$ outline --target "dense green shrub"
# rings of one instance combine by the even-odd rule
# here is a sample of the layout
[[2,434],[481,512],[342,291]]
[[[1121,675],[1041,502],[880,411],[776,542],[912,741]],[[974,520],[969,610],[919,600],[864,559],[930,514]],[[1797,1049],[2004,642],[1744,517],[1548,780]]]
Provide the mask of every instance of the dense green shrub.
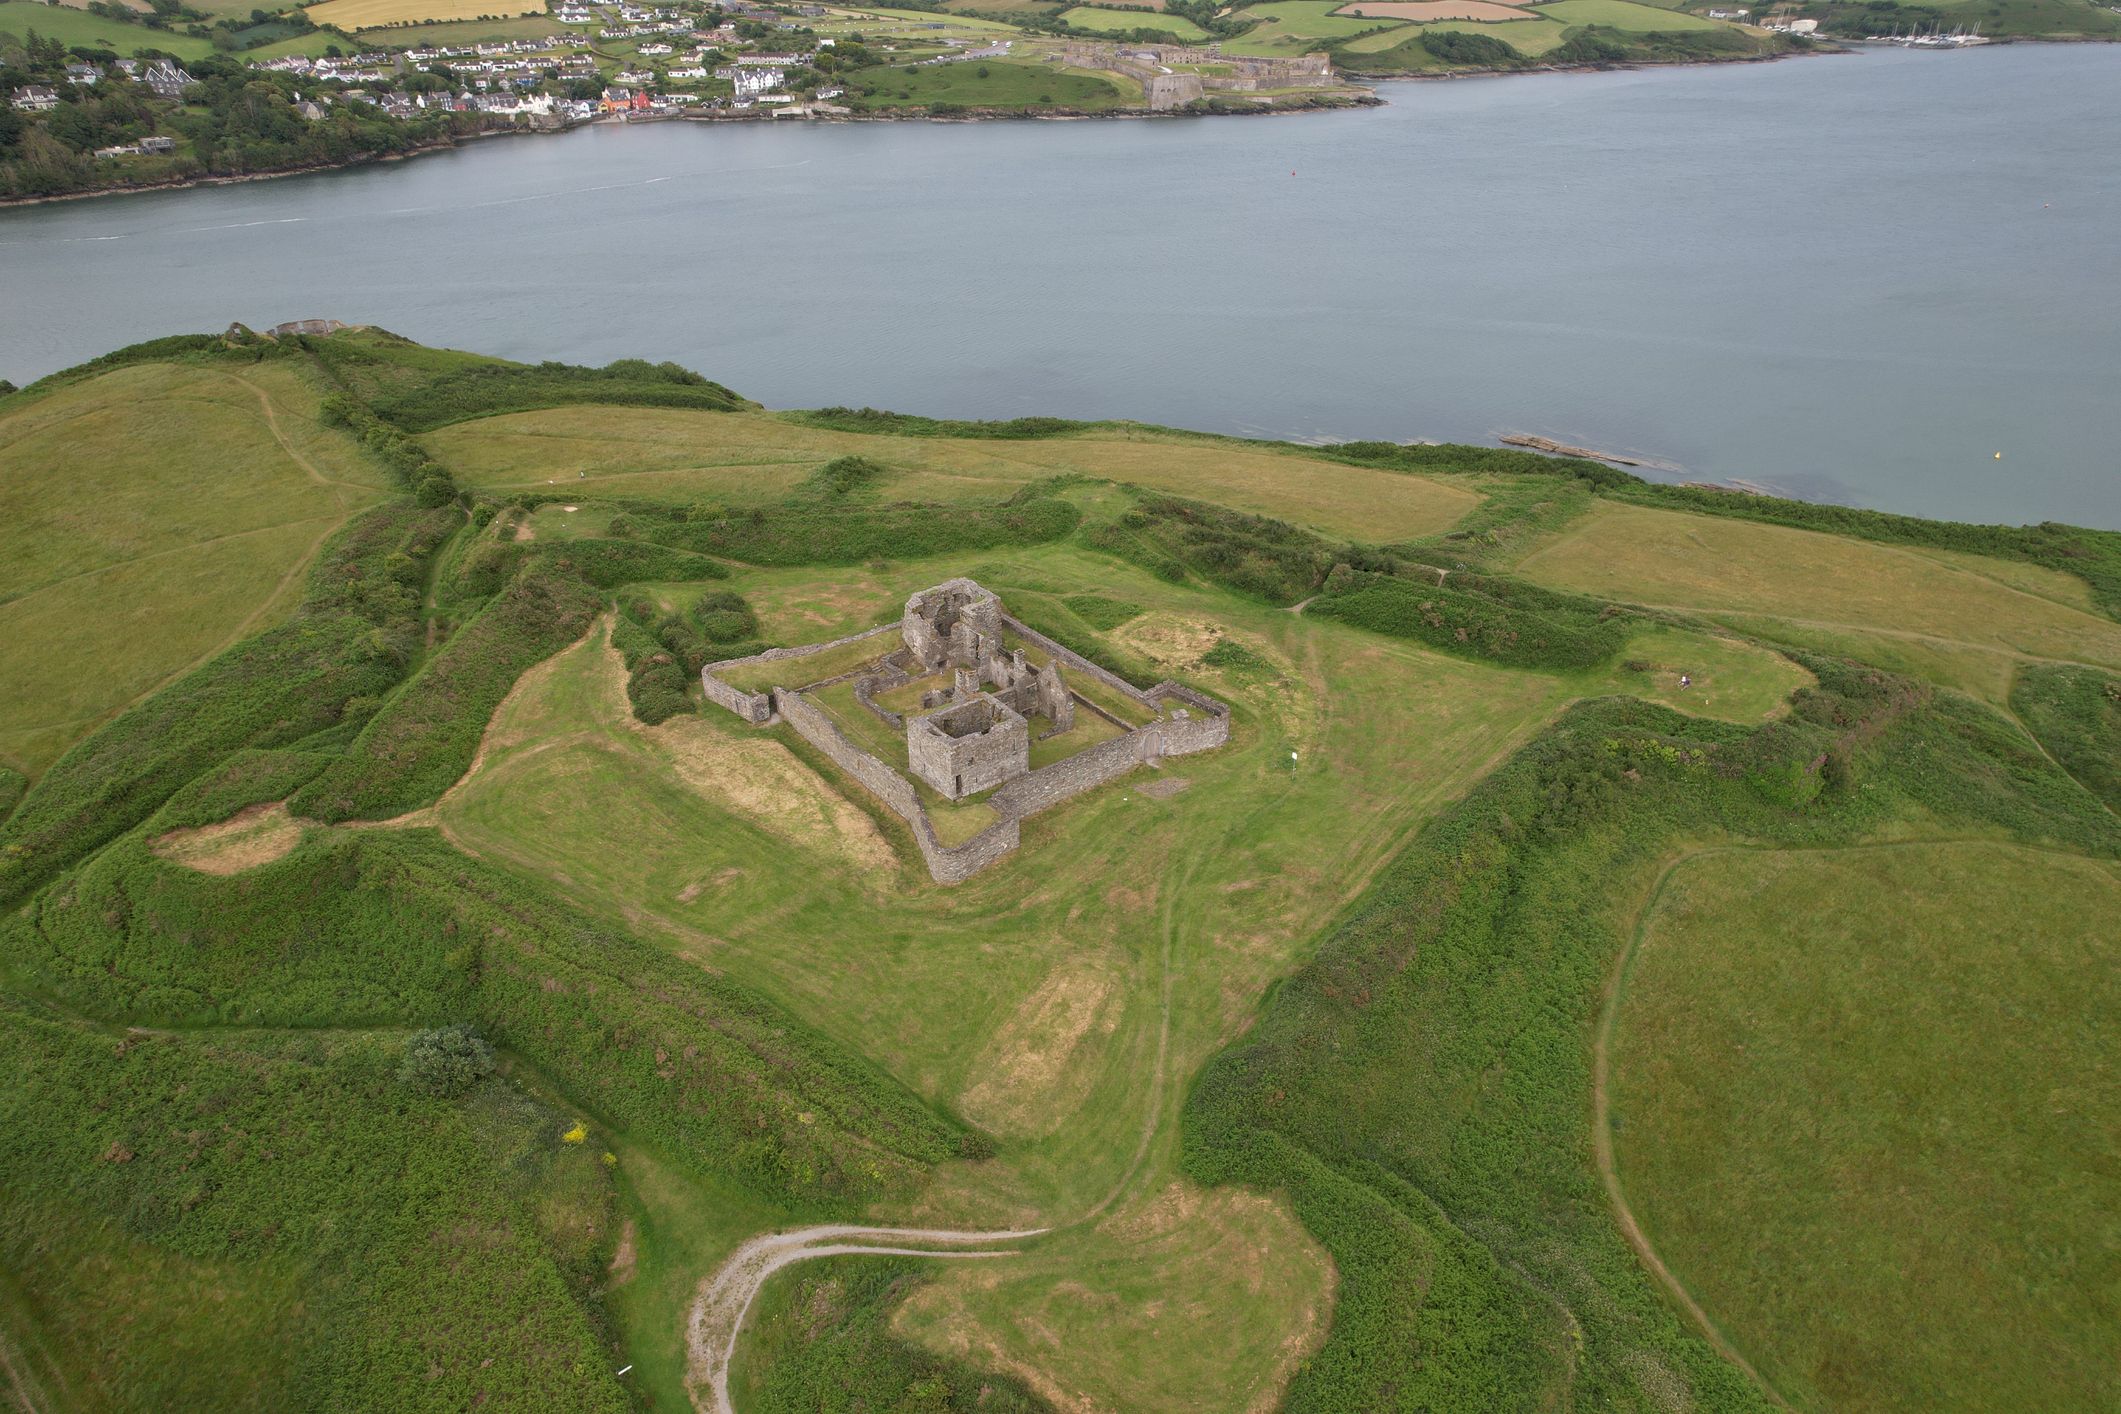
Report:
[[2010,694],[2010,707],[2046,750],[2069,773],[2111,809],[2121,813],[2121,677],[2075,664],[2021,667]]
[[248,806],[285,800],[337,759],[333,753],[310,749],[240,749],[175,792],[150,819],[149,828],[153,833],[222,822]]
[[609,589],[633,582],[681,582],[724,579],[730,573],[725,566],[702,555],[670,547],[624,539],[586,538],[551,542],[539,548],[538,554],[596,587]]
[[22,797],[27,787],[27,779],[21,772],[0,765],[0,823],[4,823]]
[[755,610],[743,596],[733,591],[722,590],[703,594],[691,607],[689,618],[708,642],[716,645],[743,644],[757,639],[760,626]]
[[1600,666],[1621,649],[1637,620],[1633,616],[1595,601],[1498,578],[1454,573],[1443,584],[1341,568],[1334,571],[1323,593],[1307,606],[1306,613],[1397,637],[1413,639],[1439,651],[1519,667],[1567,670]]
[[1203,656],[1201,661],[1204,665],[1232,672],[1257,672],[1265,670],[1269,665],[1265,659],[1233,638],[1221,637]]
[[[698,670],[685,665],[689,656],[703,661],[724,656],[710,649],[691,626],[675,616],[657,617],[654,604],[625,604],[614,623],[611,642],[629,669],[627,695],[636,719],[651,726],[678,715],[698,711],[699,704],[690,691]],[[657,631],[666,626],[673,638],[682,635],[680,652],[671,650]]]
[[407,432],[420,433],[475,418],[577,404],[597,404],[733,411],[753,406],[727,388],[673,363],[654,364],[627,358],[597,369],[548,362],[536,366],[484,361],[375,393],[369,400],[376,413]]
[[511,579],[519,570],[529,548],[519,543],[481,538],[458,561],[453,568],[454,574],[453,595],[477,599],[489,598]]
[[1037,416],[997,421],[974,421],[938,419],[865,408],[832,407],[823,409],[789,412],[781,415],[788,421],[823,429],[879,435],[1026,440],[1063,436],[1105,424]]
[[1439,60],[1453,65],[1491,67],[1514,65],[1522,62],[1523,57],[1514,47],[1502,40],[1489,35],[1457,30],[1432,30],[1421,33],[1419,41],[1422,47]]
[[[493,1080],[459,1103],[408,1092],[393,1079],[400,1038],[391,1033],[124,1034],[52,1018],[0,1001],[0,1192],[0,1265],[41,1299],[79,1302],[61,1320],[97,1327],[96,1370],[129,1408],[223,1408],[240,1399],[282,1409],[545,1408],[627,1411],[580,1268],[609,1262],[613,1181],[601,1162],[555,1140],[567,1118]],[[85,1290],[69,1269],[121,1272]],[[172,1296],[172,1284],[212,1292],[206,1301]]]
[[434,461],[420,444],[384,420],[356,396],[342,393],[326,397],[320,405],[320,416],[326,425],[343,427],[354,435],[363,451],[389,470],[401,488],[413,494],[422,507],[437,507],[457,497],[458,491],[445,467]]
[[[1419,834],[1306,966],[1275,990],[1246,1036],[1206,1067],[1185,1109],[1183,1165],[1200,1182],[1241,1182],[1285,1192],[1308,1229],[1331,1249],[1341,1278],[1332,1333],[1290,1386],[1287,1409],[1531,1407],[1565,1395],[1580,1407],[1655,1408],[1661,1388],[1684,1387],[1698,1410],[1766,1409],[1768,1401],[1676,1316],[1613,1223],[1590,1158],[1588,1017],[1623,943],[1625,897],[1680,840],[1732,836],[1794,847],[1853,842],[1904,812],[2112,857],[2121,852],[2121,826],[1981,705],[1827,659],[1805,658],[1820,686],[1798,693],[1789,723],[1752,732],[1617,698],[1581,705]],[[1851,754],[1861,775],[1825,776],[1800,805],[1761,785],[1764,766]]]
[[142,821],[178,789],[241,748],[286,746],[337,723],[350,704],[385,693],[401,676],[419,644],[420,586],[435,550],[463,518],[454,510],[425,511],[399,502],[360,516],[329,543],[310,573],[305,600],[290,622],[239,644],[123,714],[74,746],[38,780],[0,831],[0,902],[13,901],[72,862]]
[[432,803],[468,769],[493,713],[524,671],[581,637],[600,603],[587,584],[536,558],[510,584],[464,625],[366,725],[347,753],[295,796],[290,805],[300,815],[327,821],[386,818]]
[[1337,546],[1310,532],[1287,523],[1171,496],[1143,495],[1135,507],[1115,521],[1091,528],[1083,538],[1094,547],[1127,559],[1167,579],[1182,582],[1190,572],[1247,597],[1286,607],[1316,592],[1335,563],[1362,557],[1353,547]]
[[803,482],[801,489],[811,494],[829,497],[843,497],[868,489],[891,475],[890,469],[868,458],[856,455],[841,457],[826,463]]
[[422,1093],[447,1098],[457,1097],[494,1072],[498,1061],[492,1046],[468,1023],[460,1023],[416,1032],[407,1039],[398,1072],[399,1082]]

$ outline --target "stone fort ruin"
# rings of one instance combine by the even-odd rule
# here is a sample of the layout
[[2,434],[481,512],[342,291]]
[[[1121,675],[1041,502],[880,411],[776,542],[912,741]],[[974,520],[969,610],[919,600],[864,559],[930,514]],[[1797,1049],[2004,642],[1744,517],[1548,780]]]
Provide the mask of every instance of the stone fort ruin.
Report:
[[[1019,847],[1020,821],[1148,763],[1221,746],[1228,738],[1227,706],[1170,680],[1144,691],[1007,615],[994,593],[962,577],[911,595],[897,623],[824,643],[709,664],[701,676],[706,697],[751,723],[785,722],[908,822],[934,879],[960,882]],[[949,842],[939,832],[923,787],[935,796],[935,810],[951,812]],[[738,683],[773,683],[754,691]]]

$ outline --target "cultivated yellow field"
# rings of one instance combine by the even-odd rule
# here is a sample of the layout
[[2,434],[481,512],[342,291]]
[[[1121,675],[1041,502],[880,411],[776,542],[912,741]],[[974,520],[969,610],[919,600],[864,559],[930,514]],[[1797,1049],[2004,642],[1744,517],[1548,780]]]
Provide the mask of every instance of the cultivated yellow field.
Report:
[[316,25],[334,25],[345,30],[439,21],[453,21],[545,13],[545,6],[521,0],[328,0],[324,4],[308,7],[305,12]]
[[1769,525],[1608,502],[1599,504],[1560,536],[1522,559],[1518,572],[1537,582],[1625,601],[1739,615],[1765,616],[1799,630],[1900,640],[1915,648],[1977,651],[2121,667],[2121,624],[2083,610],[2083,585],[2067,576],[1969,555],[1942,555]]
[[1298,453],[1232,446],[1144,431],[1101,430],[1080,436],[1023,441],[879,436],[821,430],[787,422],[770,414],[589,407],[495,417],[444,428],[424,439],[431,452],[466,482],[499,490],[565,485],[585,494],[699,497],[741,503],[777,500],[823,463],[839,456],[864,455],[900,473],[879,488],[886,498],[919,500],[990,499],[1010,494],[1026,482],[1067,473],[1127,482],[1305,524],[1326,533],[1374,543],[1436,533],[1456,523],[1481,500],[1477,493],[1444,481],[1318,461]]

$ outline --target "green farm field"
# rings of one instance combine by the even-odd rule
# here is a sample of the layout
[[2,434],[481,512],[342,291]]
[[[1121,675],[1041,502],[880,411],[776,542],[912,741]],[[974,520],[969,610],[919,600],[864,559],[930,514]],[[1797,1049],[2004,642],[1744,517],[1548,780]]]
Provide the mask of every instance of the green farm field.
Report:
[[1060,107],[1096,111],[1116,107],[1138,97],[1138,88],[1131,96],[1118,79],[1027,62],[994,59],[911,68],[877,67],[857,70],[847,76],[854,106],[869,109],[950,104],[966,107],[1013,109]]
[[1422,33],[1455,32],[1485,35],[1505,42],[1527,57],[1536,57],[1559,45],[1567,37],[1568,25],[1553,20],[1527,19],[1489,23],[1461,21],[1404,26],[1347,41],[1341,48],[1345,53],[1358,55],[1383,53],[1407,44]]
[[1716,616],[1776,620],[1793,639],[1815,631],[1849,644],[1876,637],[1907,644],[1914,653],[2121,665],[2121,625],[2085,607],[2083,581],[2040,567],[1871,543],[1816,532],[1630,505],[1605,504],[1518,561],[1517,572],[1536,582],[1642,604],[1673,606]]
[[212,41],[169,30],[158,30],[89,13],[84,9],[48,5],[32,0],[0,0],[0,31],[23,41],[33,29],[40,37],[58,40],[67,45],[107,47],[124,56],[149,47],[187,59],[199,58],[213,52]]
[[1600,25],[1635,34],[1727,28],[1723,23],[1683,12],[1625,0],[1554,0],[1538,6],[1536,12],[1569,25]]
[[1133,10],[1106,9],[1093,6],[1080,6],[1064,11],[1059,17],[1073,28],[1093,33],[1125,34],[1137,29],[1152,29],[1168,33],[1181,41],[1188,42],[1207,39],[1207,32],[1181,16]]
[[0,701],[0,763],[33,774],[107,717],[217,650],[280,620],[299,598],[301,573],[325,538],[354,511],[383,497],[386,479],[343,438],[316,425],[316,394],[289,370],[203,371],[153,365],[126,370],[0,411],[0,678],[11,685]]
[[[0,724],[0,1042],[0,1355],[32,1407],[415,1406],[712,1408],[711,1281],[762,1235],[836,1223],[1021,1235],[977,1262],[896,1255],[800,1262],[770,1279],[729,1348],[737,1410],[1562,1408],[1981,1407],[2109,1403],[2112,1172],[2106,943],[2121,834],[2112,810],[2121,536],[1954,526],[1647,484],[1606,468],[1477,446],[1277,447],[1119,423],[951,423],[847,409],[772,414],[683,369],[487,361],[360,330],[322,339],[172,339],[0,399],[0,616]],[[755,728],[700,698],[702,664],[891,624],[910,592],[974,577],[1025,622],[1140,684],[1175,678],[1231,705],[1229,743],[1130,774],[1023,822],[1022,847],[957,887],[933,883],[904,824],[784,723]],[[888,649],[891,638],[733,674],[747,688],[821,681]],[[903,743],[840,682],[812,699],[882,757]],[[969,838],[995,808],[929,802],[945,839]],[[1034,748],[1043,763],[1117,730],[1098,720]],[[1080,673],[1076,690],[1125,716],[1134,707]]]
[[2120,1049],[2108,1020],[2121,999],[2115,935],[2087,922],[2121,916],[2121,871],[2113,864],[1986,841],[1789,852],[1709,849],[1673,865],[1648,912],[1616,1006],[1610,1048],[1611,1138],[1625,1194],[1661,1258],[1775,1388],[1801,1408],[1898,1410],[2107,1409],[2121,1396],[2111,1355],[2121,1263],[2112,1239],[2112,1137],[2121,1121]]

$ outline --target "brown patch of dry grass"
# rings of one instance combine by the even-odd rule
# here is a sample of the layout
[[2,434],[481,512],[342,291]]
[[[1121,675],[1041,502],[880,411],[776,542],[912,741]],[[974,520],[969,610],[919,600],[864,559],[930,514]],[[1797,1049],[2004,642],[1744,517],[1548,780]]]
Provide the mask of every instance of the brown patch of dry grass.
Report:
[[171,831],[154,840],[150,847],[157,856],[195,871],[220,876],[238,874],[284,857],[300,842],[305,828],[289,814],[284,801],[246,807],[227,820],[215,824]]
[[1038,1137],[1055,1131],[1085,1101],[1094,1078],[1096,1047],[1083,1044],[1093,1031],[1105,1038],[1116,1032],[1124,1005],[1116,959],[1102,953],[1065,958],[992,1035],[972,1069],[974,1083],[959,1098],[959,1109],[966,1117],[1001,1136]]

